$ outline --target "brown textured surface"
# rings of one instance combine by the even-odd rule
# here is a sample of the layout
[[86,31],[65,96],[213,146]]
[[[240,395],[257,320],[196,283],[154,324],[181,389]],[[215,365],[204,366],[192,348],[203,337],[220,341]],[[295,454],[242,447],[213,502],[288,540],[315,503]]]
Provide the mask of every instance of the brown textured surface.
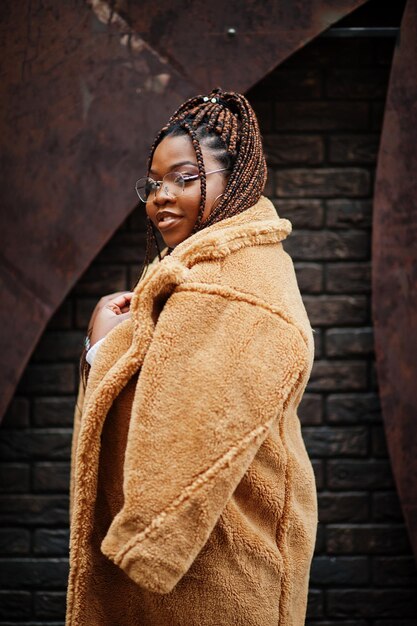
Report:
[[[114,2],[116,12],[109,13],[108,2],[95,0],[90,3],[73,0],[58,4],[50,0],[31,2],[6,0],[0,7],[0,68],[2,73],[0,131],[2,139],[1,164],[2,207],[0,228],[2,235],[0,275],[2,286],[0,373],[3,384],[0,404],[2,416],[33,349],[48,320],[74,283],[137,202],[132,185],[144,168],[151,138],[182,100],[219,82],[226,88],[245,90],[307,41],[364,1],[346,0],[330,11],[331,1],[265,3],[261,5],[227,3],[227,16],[217,3],[194,2],[190,8],[179,2],[174,13],[166,11],[165,4]],[[238,29],[237,37],[230,39],[224,33],[230,24]]]
[[374,201],[373,256],[373,314],[379,388],[389,452],[396,483],[414,552],[417,557],[417,434],[416,423],[417,401],[416,381],[417,377],[417,216],[415,204],[417,196],[417,155],[416,151],[417,133],[417,86],[415,69],[417,60],[417,0],[409,0],[404,13],[400,36],[394,56],[387,99],[377,172]]

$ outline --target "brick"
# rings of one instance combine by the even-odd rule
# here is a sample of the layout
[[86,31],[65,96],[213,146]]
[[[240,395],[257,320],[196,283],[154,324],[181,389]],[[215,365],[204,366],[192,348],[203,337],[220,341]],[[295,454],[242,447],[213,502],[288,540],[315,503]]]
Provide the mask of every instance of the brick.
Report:
[[54,429],[50,429],[17,431],[8,431],[6,435],[0,432],[0,456],[6,460],[18,460],[45,459],[66,460],[70,458],[71,445],[72,439],[72,431],[69,429]]
[[70,473],[70,463],[58,463],[35,463],[33,470],[33,487],[36,492],[58,492],[67,493],[69,489]]
[[363,260],[369,258],[370,239],[368,234],[362,231],[310,231],[298,230],[293,232],[289,238],[284,241],[284,249],[290,254],[294,261],[328,260],[333,261],[340,259]]
[[69,550],[69,528],[63,529],[37,529],[34,533],[34,544],[33,548],[34,554],[44,556],[68,556]]
[[326,523],[346,522],[353,523],[369,520],[369,501],[368,494],[364,493],[352,493],[346,492],[342,493],[326,492],[322,492],[318,494],[319,510],[319,518],[321,522]]
[[9,555],[23,555],[28,553],[30,549],[30,534],[28,530],[19,528],[0,528],[0,555],[4,556]]
[[376,361],[372,361],[369,363],[370,369],[370,380],[369,387],[371,390],[378,391],[379,387],[378,370],[377,371]]
[[[142,265],[137,264],[134,265],[130,265],[128,268],[128,278],[129,282],[130,290],[133,291],[138,282],[141,275],[142,269]],[[85,323],[87,324],[88,319]]]
[[301,134],[297,135],[291,134],[268,134],[263,136],[263,146],[266,159],[269,166],[286,165],[304,165],[316,165],[323,162],[324,154],[324,147],[323,138],[319,135],[309,135]]
[[323,329],[317,328],[312,328],[313,333],[314,347],[314,359],[318,359],[322,358],[323,354],[323,349],[322,347],[323,341],[322,337],[323,333]]
[[383,426],[372,426],[371,431],[371,450],[372,456],[376,457],[380,457],[387,458],[389,455],[387,445],[385,430]]
[[[88,325],[94,310],[101,296],[99,297],[83,297],[81,298],[77,297],[75,303],[75,319],[76,327],[82,329],[84,334],[87,332]],[[105,295],[104,293],[101,295]]]
[[319,394],[305,393],[298,408],[298,415],[302,425],[313,425],[322,423],[323,405],[323,397]]
[[351,99],[381,99],[385,98],[387,87],[387,73],[385,69],[373,67],[371,68],[356,68],[352,69],[344,68],[329,68],[326,74],[325,89],[326,95],[332,98]]
[[[130,231],[139,231],[142,235],[142,233],[146,232],[146,211],[144,206],[142,203],[138,203],[138,204],[133,210],[128,217],[126,221],[127,226]],[[269,101],[266,105],[270,106]],[[137,176],[140,178],[140,175]]]
[[275,195],[278,197],[301,197],[305,196],[310,197],[330,198],[334,196],[357,197],[370,195],[371,189],[371,181],[369,172],[365,169],[359,168],[305,168],[283,169],[276,172],[275,177]]
[[396,618],[398,619],[390,618],[387,620],[374,620],[373,622],[373,626],[416,626],[416,620],[412,618],[411,620],[406,619]]
[[372,356],[374,354],[373,329],[369,328],[336,328],[325,330],[325,354],[329,357],[359,356],[368,355]]
[[274,126],[275,130],[313,131],[326,130],[352,130],[356,131],[368,128],[369,112],[369,104],[366,102],[328,102],[324,101],[308,102],[292,102],[290,107],[287,102],[276,102],[274,105]]
[[335,393],[327,395],[326,404],[326,420],[328,423],[339,424],[371,423],[380,422],[382,418],[380,402],[378,394],[374,393]]
[[[272,197],[272,200],[277,210],[279,216],[290,220],[294,229],[302,228],[313,229],[317,229],[322,227],[324,222],[324,201],[319,199],[288,199],[280,198],[279,200]],[[273,197],[274,190],[271,194]]]
[[43,335],[32,356],[32,361],[39,362],[69,361],[70,360],[78,362],[82,352],[85,333],[80,331],[51,331],[47,330]]
[[316,539],[314,554],[320,554],[324,552],[325,550],[325,525],[320,523],[320,520],[317,526],[317,530]]
[[324,608],[323,591],[315,589],[310,589],[308,593],[306,612],[307,619],[322,617],[324,613]]
[[[311,68],[293,69],[280,65],[277,69],[264,77],[261,82],[257,84],[255,89],[248,92],[247,96],[250,100],[250,94],[253,93],[258,97],[262,96],[265,100],[269,99],[269,101],[276,100],[311,99],[319,98],[322,94],[322,74],[319,70]],[[255,109],[257,113],[259,109]]]
[[355,586],[368,583],[370,579],[370,565],[368,557],[345,557],[323,556],[314,556],[312,562],[310,576],[310,580],[311,584],[328,586],[349,585],[353,584]]
[[52,559],[38,559],[0,559],[0,584],[3,589],[25,589],[40,588],[65,589],[68,577],[68,560]]
[[0,619],[6,619],[13,618],[13,620],[20,620],[28,618],[31,616],[31,595],[29,592],[21,591],[0,591]]
[[327,594],[327,606],[329,616],[340,617],[363,617],[368,618],[379,617],[395,617],[400,614],[405,617],[415,617],[417,614],[417,596],[414,590],[391,589],[388,594],[385,590],[365,589],[345,589],[341,590],[329,590]]
[[325,278],[326,291],[329,293],[371,293],[371,264],[367,262],[348,263],[340,262],[338,263],[327,263],[326,267]]
[[311,463],[314,471],[316,485],[317,489],[322,489],[324,486],[324,464],[322,460],[320,459],[311,459]]
[[[116,264],[121,264],[136,263],[143,260],[146,243],[146,228],[141,233],[133,232],[124,232],[117,231],[113,236],[108,243],[100,252],[95,259],[93,269],[94,267],[94,274],[99,263],[111,267],[116,267]],[[124,284],[120,278],[120,284]],[[109,289],[105,285],[104,290]],[[101,271],[105,268],[100,268]]]
[[[321,68],[326,70],[330,67],[337,67],[360,68],[375,65],[374,54],[374,39],[366,37],[362,38],[357,37],[340,39],[320,37],[307,45],[287,60],[274,71],[278,72],[282,67]],[[395,39],[390,39],[388,43],[395,42]],[[387,67],[387,79],[388,81],[389,72]]]
[[[397,492],[393,490],[392,491],[372,494],[372,519],[377,522],[402,522],[404,518]],[[394,481],[392,478],[390,486],[394,489]]]
[[[337,619],[336,620],[328,619],[324,619],[322,620],[315,620],[311,622],[306,621],[306,626],[368,626],[368,622],[365,620],[361,620],[355,619],[354,621],[343,619],[343,623]],[[389,626],[393,626],[391,623]]]
[[357,296],[328,295],[318,296],[306,295],[303,299],[312,326],[338,326],[359,324],[363,324],[367,323],[369,318],[368,311],[368,299],[364,296],[357,295]]
[[370,129],[379,131],[383,125],[383,121],[385,110],[385,106],[383,102],[374,102],[370,104],[371,108],[371,120]]
[[382,556],[378,557],[374,557],[372,565],[372,579],[375,585],[387,587],[395,586],[399,587],[403,586],[416,587],[417,581],[417,571],[416,564],[412,556]]
[[410,549],[410,545],[406,529],[404,525],[349,525],[328,525],[326,533],[327,537],[327,549],[328,553],[341,554],[352,554],[356,553],[365,554],[400,554],[409,553]]
[[373,164],[376,162],[379,144],[379,134],[375,133],[371,134],[341,135],[334,135],[329,138],[329,162],[336,164]]
[[68,397],[50,397],[36,398],[34,401],[33,424],[36,426],[47,427],[60,426],[72,426],[73,423],[76,400],[76,396],[72,396]]
[[298,283],[301,293],[320,293],[323,289],[323,266],[318,263],[294,263]]
[[119,291],[126,290],[126,271],[123,265],[105,265],[93,264],[84,274],[77,284],[73,291],[74,294],[85,294],[89,296],[95,295],[99,298],[108,294]]
[[22,393],[35,394],[63,394],[74,393],[75,389],[75,367],[71,364],[33,364],[29,363],[18,386],[18,391]]
[[58,524],[63,524],[67,525],[69,521],[68,512],[68,497],[61,495],[21,495],[17,496],[0,496],[0,524],[4,526],[52,526]]
[[72,325],[73,313],[73,303],[71,299],[67,297],[55,312],[51,318],[48,323],[48,329],[59,330],[70,329]]
[[360,390],[366,388],[367,384],[367,369],[366,362],[347,360],[315,360],[307,388],[308,391]]
[[303,436],[308,452],[312,457],[351,456],[360,457],[366,455],[367,451],[367,429],[363,427],[303,427]]
[[[273,127],[273,116],[272,103],[270,99],[261,100],[259,99],[251,100],[252,106],[258,119],[259,124],[261,133],[270,132]],[[262,97],[262,94],[259,96]]]
[[394,483],[391,467],[389,462],[385,460],[363,459],[365,460],[348,459],[336,459],[327,461],[327,486],[331,489],[353,489],[357,488],[364,489],[384,489],[393,487]]
[[[23,493],[29,491],[30,485],[30,466],[26,464],[12,463],[0,463],[0,492],[5,493]],[[1,449],[1,441],[0,443],[0,451]]]
[[48,592],[39,592],[35,593],[35,598],[34,602],[35,614],[37,618],[50,619],[57,619],[65,617],[66,607],[66,594],[63,592]]
[[330,228],[338,229],[351,228],[365,228],[370,229],[372,225],[372,214],[373,212],[371,199],[364,199],[360,200],[343,198],[344,199],[332,199],[326,201],[327,208],[326,215],[326,225]]
[[30,406],[27,398],[15,396],[12,400],[6,412],[1,425],[1,429],[16,428],[25,428],[29,426],[29,418]]
[[395,43],[395,38],[382,38],[375,41],[374,52],[374,56],[376,64],[387,66],[386,71],[387,75],[392,63]]

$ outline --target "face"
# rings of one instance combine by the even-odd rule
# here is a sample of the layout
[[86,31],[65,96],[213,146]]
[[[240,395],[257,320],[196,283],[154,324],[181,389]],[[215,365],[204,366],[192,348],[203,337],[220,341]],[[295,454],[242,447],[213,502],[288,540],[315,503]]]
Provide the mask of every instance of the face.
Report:
[[[201,199],[200,178],[185,183],[184,191],[176,197],[166,192],[162,184],[156,194],[152,193],[146,204],[146,213],[160,232],[165,243],[168,247],[173,248],[190,236],[197,219]],[[161,181],[163,176],[169,172],[179,172],[184,175],[192,176],[198,174],[198,169],[196,155],[191,140],[188,135],[165,137],[155,150],[153,157],[149,176],[155,180]],[[227,183],[226,172],[212,173],[206,177],[206,199],[203,217],[204,222],[210,214],[216,199],[225,189]],[[210,150],[201,145],[201,149],[206,173],[223,167],[214,157]]]

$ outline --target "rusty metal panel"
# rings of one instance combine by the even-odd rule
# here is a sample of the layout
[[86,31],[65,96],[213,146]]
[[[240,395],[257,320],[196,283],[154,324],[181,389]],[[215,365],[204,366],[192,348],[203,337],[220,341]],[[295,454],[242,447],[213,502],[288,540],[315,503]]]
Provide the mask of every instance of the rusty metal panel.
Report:
[[[59,3],[54,0],[3,0],[0,5],[0,56],[1,86],[0,133],[1,141],[0,170],[2,197],[0,224],[1,239],[0,260],[1,303],[0,372],[2,383],[0,410],[2,416],[33,349],[49,319],[86,267],[136,204],[133,186],[138,174],[144,170],[151,139],[182,100],[220,84],[223,88],[245,91],[291,53],[366,0],[315,0],[251,2],[196,2],[158,3],[116,0],[68,0]],[[234,27],[235,34],[226,31]]]
[[392,66],[379,153],[374,198],[372,269],[373,313],[379,391],[390,458],[398,492],[415,556],[417,558],[417,345],[417,149],[417,82],[416,77],[417,55],[417,0],[408,0],[403,18]]
[[[116,0],[113,4],[114,10],[131,26],[137,37],[149,44],[173,65],[198,90],[208,91],[217,85],[244,93],[281,62],[316,36],[356,8],[364,4],[366,0],[282,0],[258,2],[235,0],[188,1],[178,0],[174,3],[145,0]],[[90,0],[96,11],[111,1]]]

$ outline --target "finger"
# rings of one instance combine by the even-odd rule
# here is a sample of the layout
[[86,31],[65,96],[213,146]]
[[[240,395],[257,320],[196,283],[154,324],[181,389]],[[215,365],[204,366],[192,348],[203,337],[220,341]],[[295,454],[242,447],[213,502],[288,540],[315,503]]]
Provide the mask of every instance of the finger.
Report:
[[120,308],[126,306],[130,301],[132,296],[131,292],[127,292],[113,299],[111,302],[115,304]]
[[104,296],[100,298],[95,307],[91,316],[89,324],[89,328],[93,328],[95,320],[99,312],[108,302],[124,293],[126,293],[122,291],[118,291]]

